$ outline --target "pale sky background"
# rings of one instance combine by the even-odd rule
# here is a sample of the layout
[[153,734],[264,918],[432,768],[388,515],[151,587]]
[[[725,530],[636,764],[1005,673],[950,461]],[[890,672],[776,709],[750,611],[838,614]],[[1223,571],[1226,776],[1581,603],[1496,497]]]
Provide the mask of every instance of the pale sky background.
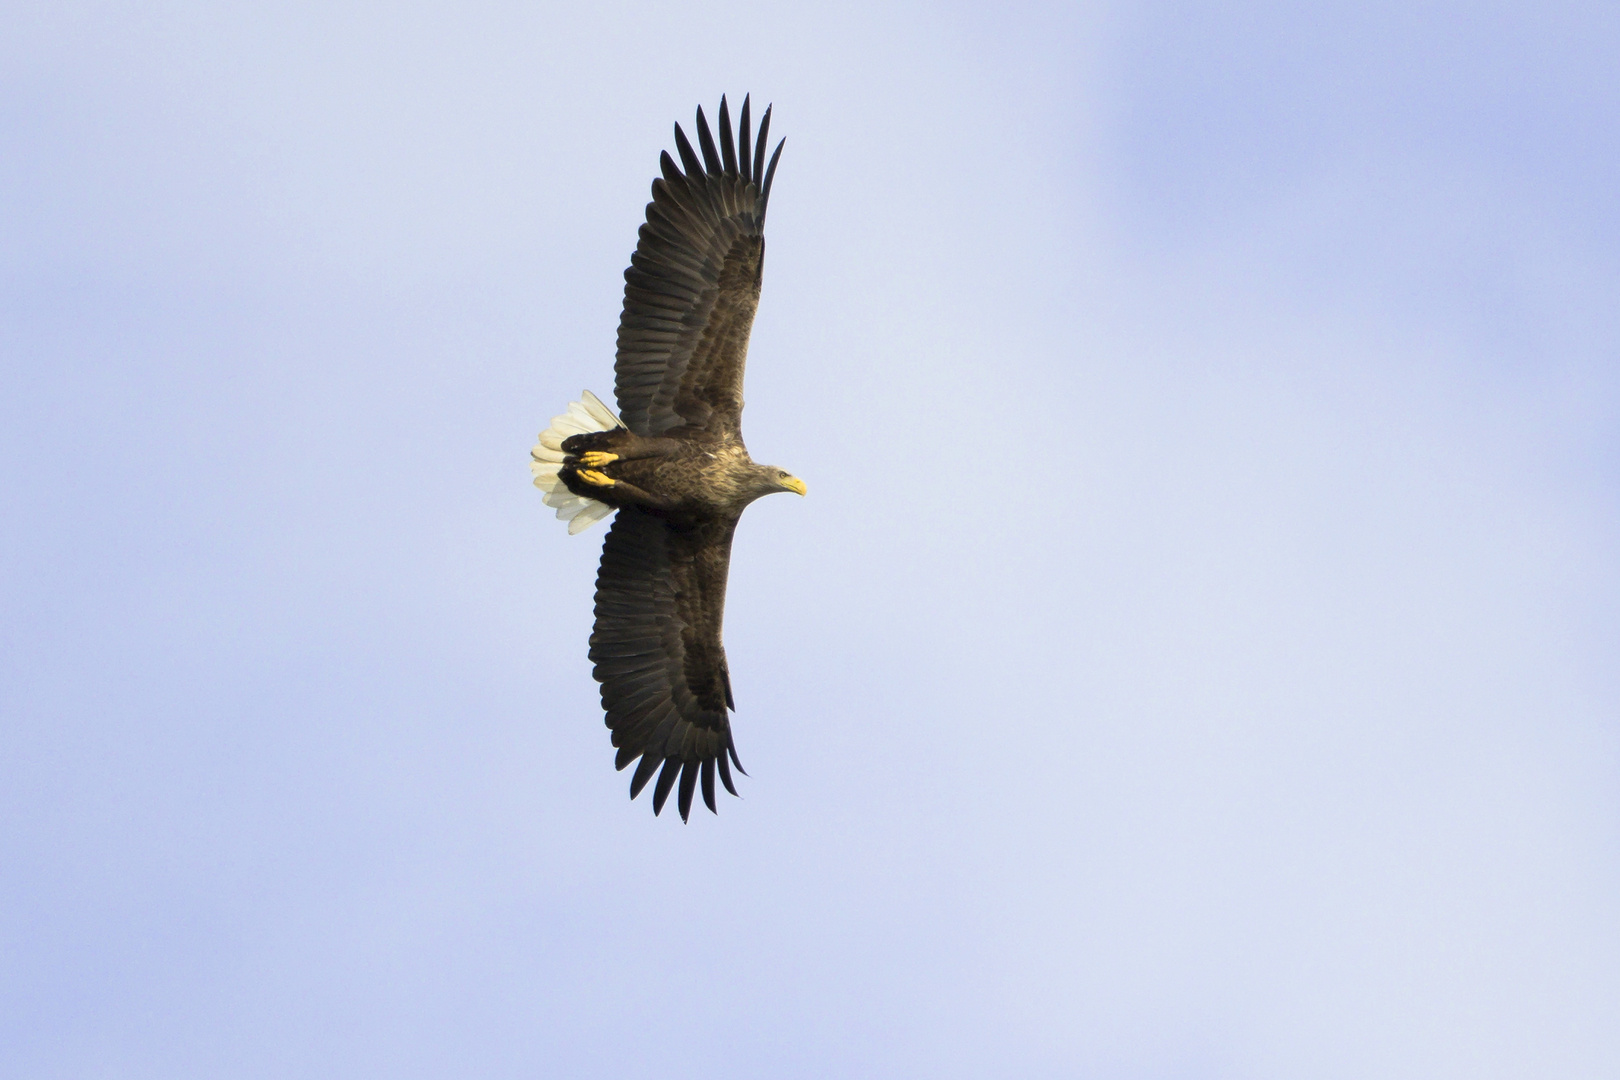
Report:
[[[0,1076],[26,1078],[543,1077],[1614,1078],[1620,1067],[1620,9],[1610,4],[1399,3],[817,4],[5,4],[0,7],[0,710]],[[727,622],[745,795],[684,824],[625,797],[584,655],[601,529],[570,539],[528,482],[534,434],[583,387],[608,392],[622,274],[671,122],[750,90],[784,137],[744,420],[754,455],[807,478],[811,496],[756,503],[737,537]]]

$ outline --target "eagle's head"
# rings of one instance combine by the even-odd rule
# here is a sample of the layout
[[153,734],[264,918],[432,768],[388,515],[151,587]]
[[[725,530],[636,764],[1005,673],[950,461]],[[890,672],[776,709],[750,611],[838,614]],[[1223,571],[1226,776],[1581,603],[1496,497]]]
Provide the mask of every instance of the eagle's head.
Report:
[[803,496],[807,494],[807,486],[802,480],[775,466],[755,465],[750,494],[754,498],[777,492],[786,491]]

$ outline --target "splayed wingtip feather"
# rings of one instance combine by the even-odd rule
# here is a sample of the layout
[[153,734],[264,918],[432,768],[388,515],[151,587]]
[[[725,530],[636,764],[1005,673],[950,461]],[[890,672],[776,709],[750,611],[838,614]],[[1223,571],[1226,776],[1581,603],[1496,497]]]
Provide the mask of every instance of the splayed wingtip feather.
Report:
[[688,821],[698,774],[698,763],[694,760],[689,760],[684,763],[679,785],[678,798],[678,807],[683,823]]
[[713,813],[717,814],[714,777],[715,769],[715,760],[712,756],[703,760],[701,773],[702,789],[702,795],[706,806]]
[[660,813],[681,770],[679,760],[674,758],[666,758],[654,790],[654,812],[656,817]]
[[630,788],[630,796],[632,800],[636,798],[649,781],[663,759],[659,756],[651,753],[644,753],[632,777]]

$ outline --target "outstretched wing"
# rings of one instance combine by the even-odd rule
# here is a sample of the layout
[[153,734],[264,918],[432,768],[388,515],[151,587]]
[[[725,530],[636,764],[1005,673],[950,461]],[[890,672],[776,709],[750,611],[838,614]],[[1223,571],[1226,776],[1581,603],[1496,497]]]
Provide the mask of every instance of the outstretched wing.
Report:
[[684,174],[667,151],[661,155],[662,177],[655,180],[631,266],[625,271],[625,297],[617,340],[616,395],[621,415],[628,428],[639,435],[736,434],[740,424],[743,376],[748,341],[760,291],[763,253],[763,228],[770,189],[782,142],[765,164],[770,109],[762,116],[757,137],[750,147],[749,101],[745,96],[735,143],[725,98],[720,103],[718,149],[700,107],[696,118],[701,160],[677,123],[675,139]]
[[684,821],[688,816],[696,783],[701,778],[704,803],[715,811],[714,776],[717,762],[722,782],[735,795],[727,757],[741,769],[733,744],[727,709],[733,705],[721,633],[726,582],[735,518],[680,529],[635,507],[622,507],[605,540],[596,593],[596,619],[590,650],[619,770],[640,757],[629,788],[634,799],[661,766],[653,800],[655,814],[660,812],[676,779],[680,780],[678,807]]

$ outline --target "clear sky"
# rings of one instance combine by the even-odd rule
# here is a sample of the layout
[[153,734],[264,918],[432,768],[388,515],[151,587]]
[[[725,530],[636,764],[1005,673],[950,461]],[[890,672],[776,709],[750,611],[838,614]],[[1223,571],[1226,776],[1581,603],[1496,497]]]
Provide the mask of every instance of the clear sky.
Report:
[[[1608,1078],[1620,1075],[1620,114],[1620,18],[1614,5],[1384,2],[1043,4],[12,3],[0,13],[0,1075],[19,1078],[567,1077]],[[608,392],[622,274],[671,122],[750,90],[784,137],[748,385],[749,448],[808,480],[810,496],[758,502],[739,530],[726,615],[744,793],[686,824],[625,798],[585,657],[600,528],[570,539],[528,482],[534,435],[583,387]]]

